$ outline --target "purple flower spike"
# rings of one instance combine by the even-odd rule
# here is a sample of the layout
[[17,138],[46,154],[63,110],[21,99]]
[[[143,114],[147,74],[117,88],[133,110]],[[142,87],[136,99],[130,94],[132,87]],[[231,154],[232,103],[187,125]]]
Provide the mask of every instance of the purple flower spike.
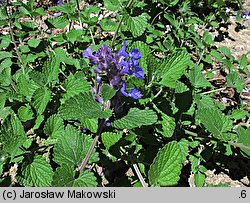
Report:
[[133,98],[133,99],[137,99],[141,98],[142,95],[141,95],[140,91],[135,88],[132,88],[129,93],[129,96]]
[[248,16],[250,13],[250,11],[243,11],[242,14],[244,16]]
[[82,133],[86,134],[85,133],[87,132],[87,129],[85,128],[81,128]]
[[119,64],[124,67],[120,72],[120,74],[124,75],[125,74],[132,75],[133,72],[132,71],[130,68],[129,63],[124,61],[123,61]]
[[97,83],[100,83],[102,81],[102,77],[98,74],[97,73],[96,79]]
[[129,57],[129,54],[126,52],[127,44],[128,43],[124,42],[122,47],[121,50],[119,50],[117,54],[120,58],[122,56],[126,58]]
[[139,66],[135,66],[137,67],[134,67],[134,71],[133,74],[134,74],[136,78],[140,79],[144,79],[144,73],[143,69]]
[[92,52],[92,49],[89,47],[88,47],[85,52],[82,53],[83,56],[89,59],[89,61],[93,64],[98,64],[99,62],[99,61],[98,57],[94,56]]
[[131,57],[136,60],[140,59],[142,56],[142,55],[139,50],[135,48],[136,49],[132,49],[130,53],[131,53]]
[[[120,89],[119,94],[127,97],[131,97],[135,99],[140,99],[141,95],[140,91],[134,88],[131,89],[129,93],[126,90],[126,84],[124,80],[126,75],[133,75],[139,79],[144,79],[144,72],[138,61],[142,56],[139,50],[134,47],[129,54],[126,50],[127,48],[127,44],[128,43],[124,42],[122,47],[117,53],[113,53],[111,49],[108,45],[104,44],[97,51],[93,53],[92,49],[88,47],[82,54],[84,57],[88,58],[91,64],[95,64],[98,66],[93,69],[94,74],[96,72],[96,82],[100,84],[102,81],[101,75],[108,79],[110,86],[116,90]],[[102,98],[98,95],[102,92],[100,91],[94,92],[95,98],[99,103],[104,104]]]
[[108,127],[111,126],[110,119],[109,118],[105,119],[104,124],[104,125]]
[[63,5],[64,4],[62,0],[58,0],[57,3],[57,5]]
[[122,86],[120,90],[123,95],[127,97],[130,95],[126,92],[126,86],[127,86],[125,82],[122,84]]
[[104,103],[102,98],[97,94],[94,94],[94,99],[96,100],[101,104],[103,104]]

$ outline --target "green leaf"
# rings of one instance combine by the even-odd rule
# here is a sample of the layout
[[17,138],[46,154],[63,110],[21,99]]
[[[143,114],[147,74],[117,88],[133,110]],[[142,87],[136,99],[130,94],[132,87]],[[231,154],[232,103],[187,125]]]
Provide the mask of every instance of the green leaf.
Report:
[[77,41],[82,41],[84,33],[84,31],[82,30],[71,30],[67,33],[67,37],[68,41],[72,43],[73,44]]
[[213,99],[208,95],[202,95],[198,94],[194,96],[195,103],[197,104],[198,109],[207,108],[216,108],[216,106]]
[[184,138],[182,138],[178,143],[180,147],[182,155],[182,162],[183,164],[186,160],[186,158],[188,154],[188,150],[190,143],[189,145],[189,141]]
[[189,88],[183,83],[179,81],[176,81],[176,86],[175,93],[178,94],[185,93],[183,92],[189,91]]
[[3,86],[9,86],[11,83],[11,68],[12,62],[10,58],[7,58],[1,62],[0,67],[0,85]]
[[154,124],[157,120],[157,116],[155,112],[152,110],[147,109],[143,110],[141,110],[137,108],[131,108],[126,116],[122,117],[122,118],[117,120],[113,122],[112,126],[119,129],[131,129],[135,128],[140,127],[143,125],[150,125]]
[[98,119],[80,119],[81,125],[83,127],[89,130],[94,133],[96,133],[98,128]]
[[0,119],[2,123],[9,115],[14,114],[14,111],[10,108],[12,107],[2,107],[4,108],[0,108]]
[[41,40],[39,39],[31,38],[33,39],[28,40],[28,44],[29,46],[34,48],[38,47],[39,43],[40,45]]
[[238,76],[240,75],[236,72],[231,72],[233,73],[229,73],[226,77],[227,81],[227,87],[231,87],[236,88],[237,92],[239,92],[239,93],[243,90],[245,86],[244,81],[245,81],[243,77],[242,76]]
[[192,173],[197,173],[199,168],[199,158],[198,157],[193,155],[189,155],[189,160],[191,164],[191,169]]
[[51,165],[47,162],[45,158],[39,155],[36,155],[32,163],[29,164],[24,166],[22,169],[23,179],[20,181],[26,186],[44,187],[48,187],[51,186],[53,174],[53,171]]
[[73,75],[69,75],[67,79],[63,82],[62,86],[65,90],[65,91],[62,95],[61,103],[63,104],[68,99],[74,96],[84,92],[89,92],[91,87],[90,86],[90,85],[86,80],[85,78],[77,78]]
[[40,88],[35,91],[33,96],[34,100],[33,105],[35,109],[37,112],[37,114],[42,114],[44,111],[47,105],[50,100],[51,96],[50,90],[45,87],[42,87]]
[[[78,166],[82,161],[86,155],[91,145],[93,140],[88,136],[83,134],[75,129],[74,127],[68,125],[65,130],[65,135],[60,137],[54,147],[54,161],[58,163],[58,164],[62,166],[64,164],[71,166]],[[90,158],[89,163],[92,163],[98,161],[98,155],[94,150]]]
[[34,80],[29,79],[29,76],[27,75],[22,74],[18,77],[17,82],[17,86],[21,94],[26,97],[28,101],[31,101],[31,99],[34,93],[39,87],[40,86],[33,81]]
[[6,94],[5,92],[0,92],[0,109],[3,109],[5,105],[6,99],[7,99]]
[[246,54],[243,54],[241,57],[240,61],[239,62],[240,68],[244,69],[247,68],[248,59],[247,58]]
[[113,31],[115,30],[117,26],[117,22],[112,20],[111,18],[103,18],[105,19],[101,20],[100,25],[102,29],[102,30],[107,31]]
[[202,172],[198,172],[194,174],[194,178],[196,187],[203,187],[205,182],[205,178],[206,178],[205,174],[201,173]]
[[249,113],[246,111],[242,109],[234,109],[232,112],[232,113],[231,117],[236,120],[239,120],[245,117],[245,116],[249,116],[250,117]]
[[120,7],[119,1],[115,0],[104,0],[104,7],[109,10],[112,11],[117,11]]
[[148,25],[147,20],[147,16],[142,14],[138,16],[131,16],[128,14],[127,13],[124,17],[124,21],[127,27],[127,28],[132,34],[135,37],[141,36],[145,31]]
[[50,116],[46,122],[44,126],[44,132],[46,135],[51,137],[52,138],[59,138],[64,135],[64,123],[62,118],[57,115],[53,114],[55,115]]
[[172,54],[165,58],[158,69],[157,73],[162,79],[159,83],[167,87],[175,88],[176,86],[176,80],[178,80],[184,73],[186,69],[190,63],[190,58],[187,52],[188,51],[181,50],[183,51],[178,51]]
[[103,134],[102,132],[101,138],[103,143],[105,147],[109,150],[109,148],[118,142],[122,137],[122,133],[116,133],[108,132],[104,132]]
[[58,76],[60,69],[59,71],[60,65],[60,61],[57,60],[56,56],[52,55],[53,56],[50,56],[48,60],[45,62],[43,70],[44,77],[47,79],[47,83],[49,83],[53,81],[58,81]]
[[111,111],[109,110],[104,111],[99,103],[94,100],[92,95],[93,94],[85,92],[87,93],[80,93],[80,94],[70,98],[71,99],[66,100],[64,104],[63,103],[59,109],[59,113],[62,118],[66,120],[73,120],[89,118],[107,118],[111,116]]
[[8,158],[5,153],[1,150],[0,153],[0,175],[2,175],[3,169],[5,163],[7,158]]
[[245,129],[241,126],[237,128],[237,134],[239,138],[238,137],[237,143],[243,144],[238,146],[240,147],[240,148],[244,155],[244,152],[249,158],[250,156],[250,135],[249,137],[250,133],[250,128]]
[[162,128],[163,129],[157,129],[157,132],[161,133],[164,137],[172,137],[173,134],[176,126],[175,121],[175,119],[162,112],[161,111],[162,119],[162,120],[157,122],[157,124],[160,124]]
[[180,177],[182,166],[182,157],[181,150],[177,142],[173,141],[164,146],[158,153],[150,167],[148,174],[149,182],[152,186],[173,186],[177,184]]
[[109,100],[115,95],[117,91],[113,89],[110,85],[106,84],[104,84],[102,88],[101,95],[102,98],[105,102]]
[[34,130],[39,129],[40,126],[44,119],[44,115],[38,115],[36,120],[35,123],[34,127],[33,128]]
[[35,82],[36,85],[41,86],[45,86],[47,82],[47,78],[45,77],[44,73],[42,73],[38,71],[33,70],[29,72],[29,77],[33,79],[31,81]]
[[14,115],[10,115],[6,120],[5,119],[1,128],[0,135],[0,143],[2,143],[3,148],[4,152],[9,153],[13,159],[16,154],[20,146],[22,146],[25,141],[26,141],[26,137],[24,129],[22,124],[18,117]]
[[206,87],[210,87],[211,85],[204,77],[204,76],[201,71],[201,68],[195,64],[194,65],[190,71],[189,70],[188,77],[193,87],[198,88]]
[[219,61],[223,60],[223,57],[221,55],[221,53],[220,53],[214,49],[212,49],[210,53],[211,55],[212,56]]
[[163,3],[164,5],[164,3],[168,5],[169,6],[174,6],[180,1],[178,0],[160,0],[162,4]]
[[202,38],[204,42],[208,45],[210,45],[214,43],[212,36],[208,31],[207,29],[203,34],[203,38]]
[[52,186],[55,187],[95,187],[97,186],[97,182],[96,178],[92,172],[86,170],[82,172],[78,178],[75,178],[76,170],[75,172],[74,167],[66,165],[62,165],[61,167],[57,168],[54,174],[53,179]]
[[215,108],[201,108],[203,109],[198,109],[198,111],[197,115],[201,122],[209,132],[213,134],[214,137],[218,139],[222,139],[224,141],[229,141],[231,140],[227,140],[227,135],[225,134],[233,128],[233,126],[232,121],[219,110]]
[[64,28],[69,24],[69,20],[64,16],[60,16],[60,17],[53,18],[49,18],[48,21],[54,28]]
[[25,106],[21,106],[18,110],[18,115],[21,121],[25,122],[32,119],[33,117],[33,112],[29,104]]
[[0,61],[3,59],[7,58],[11,58],[13,56],[12,53],[13,52],[1,51],[0,52]]
[[1,38],[0,49],[6,48],[10,45],[11,41],[11,38],[9,34],[7,35],[2,35]]

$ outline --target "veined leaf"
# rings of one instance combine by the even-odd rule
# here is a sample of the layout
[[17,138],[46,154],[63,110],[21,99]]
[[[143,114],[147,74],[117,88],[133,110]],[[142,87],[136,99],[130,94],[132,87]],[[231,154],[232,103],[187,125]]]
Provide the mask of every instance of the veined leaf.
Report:
[[201,71],[200,67],[195,64],[194,65],[190,71],[189,70],[188,76],[191,83],[195,88],[205,87],[209,87],[212,85],[208,82],[209,81],[205,79],[204,76]]
[[1,86],[9,86],[11,83],[11,68],[12,62],[10,58],[7,58],[3,60],[0,64],[0,82]]
[[141,36],[145,31],[148,24],[146,15],[141,14],[141,15],[133,17],[128,14],[124,16],[124,21],[128,29],[132,34],[135,37]]
[[66,79],[62,85],[62,87],[67,91],[62,94],[61,104],[65,103],[65,101],[71,97],[72,97],[82,92],[86,92],[90,91],[90,86],[88,82],[87,82],[85,78],[77,78],[73,75],[69,75],[67,79]]
[[115,144],[121,139],[122,135],[122,133],[116,133],[108,132],[104,132],[103,134],[102,132],[101,138],[104,145],[107,149],[108,149]]
[[98,128],[98,119],[80,119],[81,125],[83,127],[89,130],[94,133],[96,133]]
[[102,97],[104,101],[108,101],[109,100],[115,95],[117,91],[113,89],[110,85],[106,84],[104,84],[102,88],[101,94],[101,98]]
[[[85,135],[78,131],[73,127],[68,125],[65,130],[65,134],[59,138],[57,143],[55,144],[54,151],[54,161],[58,163],[58,164],[62,166],[64,164],[71,166],[76,166],[81,163],[84,158],[86,155],[92,143],[92,139],[88,136]],[[98,161],[98,154],[94,151],[91,156],[89,162],[93,162]]]
[[60,61],[53,55],[52,54],[46,62],[45,62],[43,70],[44,77],[47,79],[47,83],[49,83],[53,81],[57,81],[58,79],[59,70],[60,66]]
[[62,165],[61,167],[57,168],[53,178],[52,186],[55,187],[96,187],[97,185],[97,180],[93,173],[88,171],[83,171],[78,178],[75,178],[75,172],[76,174],[74,167],[66,165]]
[[244,144],[241,146],[239,145],[240,148],[243,153],[244,155],[244,153],[248,155],[249,157],[250,155],[250,128],[244,129],[243,127],[239,127],[237,128],[237,132],[239,139],[238,137],[237,143]]
[[18,115],[21,121],[25,122],[32,119],[33,117],[33,112],[30,106],[31,105],[26,105],[28,106],[21,106],[18,110]]
[[37,112],[37,114],[42,114],[44,111],[47,105],[50,100],[51,96],[50,89],[49,91],[46,87],[42,87],[40,88],[35,91],[33,96],[34,100],[33,105]]
[[38,47],[39,43],[40,45],[41,40],[33,38],[32,37],[29,41],[28,39],[28,44],[29,46],[34,48]]
[[69,24],[69,20],[64,16],[59,16],[61,17],[53,18],[49,18],[48,21],[53,27],[58,28],[64,28]]
[[20,146],[22,146],[26,140],[27,139],[25,133],[23,126],[21,122],[18,118],[17,116],[12,115],[5,119],[1,128],[0,135],[0,143],[2,143],[3,147],[3,151],[12,155],[11,156],[13,159],[14,157],[18,151]]
[[30,101],[34,93],[39,87],[40,86],[33,81],[34,80],[29,79],[29,76],[27,75],[22,74],[18,77],[17,82],[17,86],[21,94],[26,97],[28,101]]
[[100,25],[102,29],[102,30],[107,31],[113,31],[115,30],[117,26],[117,22],[112,20],[111,18],[103,18],[105,19],[101,20]]
[[46,160],[46,159],[39,155],[36,155],[32,163],[27,165],[23,167],[22,171],[23,177],[21,180],[22,183],[26,186],[45,187],[51,186],[52,181],[53,171],[51,166]]
[[7,58],[11,58],[13,56],[12,53],[13,52],[1,51],[0,52],[0,60]]
[[158,153],[156,157],[151,165],[148,173],[149,181],[152,186],[172,186],[177,184],[180,177],[179,177],[181,172],[182,164],[182,160],[183,160],[180,147],[176,141],[173,141],[164,146]]
[[53,114],[55,115],[50,116],[46,122],[44,126],[44,133],[52,138],[59,138],[64,135],[64,123],[62,118],[57,115]]
[[140,127],[143,125],[151,125],[157,121],[157,117],[156,113],[152,110],[147,109],[143,110],[142,110],[135,108],[131,108],[126,116],[122,117],[122,118],[115,121],[114,121],[112,125],[117,128],[120,129],[131,129],[135,128]]
[[242,76],[238,76],[240,75],[236,72],[231,72],[233,73],[229,73],[226,78],[227,80],[227,87],[231,87],[236,88],[237,92],[239,92],[239,93],[243,90],[245,86],[244,82],[244,78]]
[[159,132],[165,137],[172,137],[173,134],[176,126],[175,121],[175,119],[162,112],[161,111],[162,116],[162,120],[157,122],[159,124],[161,124],[162,129],[157,129],[157,132]]
[[[5,105],[6,99],[7,99],[6,94],[5,92],[0,92],[0,109],[3,109]],[[1,117],[0,116],[0,118],[1,118]]]
[[227,140],[227,136],[226,133],[232,129],[233,125],[232,126],[232,121],[219,110],[215,108],[201,108],[203,109],[198,109],[198,113],[197,115],[201,122],[210,133],[212,133],[215,138],[221,139],[224,141],[229,141],[231,140]]
[[176,80],[178,80],[184,73],[186,69],[191,62],[190,58],[187,52],[188,51],[181,50],[183,51],[178,51],[165,58],[162,63],[161,63],[157,73],[162,79],[159,83],[167,87],[175,88],[176,86]]
[[73,120],[89,118],[107,118],[111,116],[111,111],[109,110],[104,111],[99,103],[94,100],[92,94],[90,93],[85,92],[70,98],[71,99],[66,100],[64,104],[63,103],[59,109],[59,113],[62,118],[66,120]]

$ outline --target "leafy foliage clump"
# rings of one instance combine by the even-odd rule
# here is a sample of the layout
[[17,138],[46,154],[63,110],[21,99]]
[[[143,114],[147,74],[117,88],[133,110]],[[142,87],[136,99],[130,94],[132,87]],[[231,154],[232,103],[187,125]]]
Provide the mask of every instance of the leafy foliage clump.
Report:
[[[250,153],[250,142],[249,113],[239,97],[234,106],[226,106],[217,96],[224,90],[232,90],[239,96],[246,86],[243,75],[249,77],[246,54],[237,60],[228,48],[215,46],[214,39],[210,31],[218,28],[221,22],[226,22],[228,15],[225,11],[226,6],[232,5],[240,11],[243,2],[226,1],[168,0],[139,1],[127,0],[104,0],[101,8],[94,3],[90,5],[77,0],[61,1],[45,9],[34,0],[27,3],[18,0],[14,2],[1,2],[0,15],[0,40],[0,186],[33,186],[38,187],[53,186],[76,187],[115,186],[176,186],[189,185],[182,174],[194,175],[195,186],[210,186],[205,183],[207,169],[224,168],[224,162],[219,157],[236,158],[248,160]],[[221,86],[213,82],[216,70],[215,63],[219,64],[226,81]],[[127,174],[127,170],[133,170],[132,176]],[[15,173],[10,173],[15,167]],[[104,15],[106,11],[111,15]]]

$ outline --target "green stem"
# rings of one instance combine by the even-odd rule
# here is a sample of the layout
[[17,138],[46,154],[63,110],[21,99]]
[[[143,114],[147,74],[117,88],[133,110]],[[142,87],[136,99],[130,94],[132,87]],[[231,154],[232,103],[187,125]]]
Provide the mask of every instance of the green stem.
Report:
[[221,88],[209,91],[201,93],[202,95],[203,93],[203,95],[212,93],[224,90],[226,89],[226,87],[222,87],[224,88]]
[[[124,18],[124,14],[122,17],[121,15],[120,21],[119,21],[115,31],[114,35],[112,39],[111,46],[112,48],[114,46],[114,42],[117,36],[119,30],[122,22]],[[126,6],[126,8],[129,8],[130,6],[133,2],[133,0],[130,0]]]
[[133,167],[141,183],[143,187],[148,187],[147,183],[145,181],[137,165],[138,164],[133,164]]
[[24,65],[22,60],[21,55],[18,48],[17,44],[15,40],[14,35],[12,28],[12,24],[10,16],[8,12],[7,5],[5,9],[6,11],[6,13],[8,18],[9,30],[11,37],[11,39],[15,47],[15,49],[18,59],[21,64],[22,73],[25,74]]
[[91,146],[90,147],[85,157],[82,161],[82,162],[78,168],[78,171],[81,173],[83,171],[87,164],[94,149],[101,134],[104,126],[104,119],[102,119],[99,124],[99,126],[95,137],[93,141]]

